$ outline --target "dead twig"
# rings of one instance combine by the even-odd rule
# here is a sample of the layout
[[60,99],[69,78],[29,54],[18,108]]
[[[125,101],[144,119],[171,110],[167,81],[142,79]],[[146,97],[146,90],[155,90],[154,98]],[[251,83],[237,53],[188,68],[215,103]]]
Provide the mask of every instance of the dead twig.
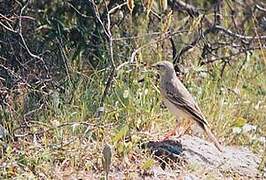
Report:
[[255,7],[255,9],[257,9],[265,13],[266,13],[266,8],[259,6],[261,5],[256,4]]
[[191,16],[189,17],[197,17],[201,14],[197,8],[192,5],[189,4],[184,2],[185,1],[179,0],[173,0],[169,5],[174,9],[178,10],[185,11]]
[[222,60],[229,59],[235,56],[245,53],[256,50],[266,49],[266,46],[259,46],[257,47],[252,47],[240,50],[239,51],[239,52],[231,54],[232,55],[224,56],[218,56],[214,58],[213,58],[210,60],[203,62],[202,61],[200,65],[204,65],[209,64]]
[[[202,31],[202,25],[201,26],[198,31],[198,32],[190,44],[182,48],[179,52],[173,59],[173,64],[175,65],[179,63],[180,63],[181,56],[186,52],[193,48],[194,47],[195,47],[198,42],[205,36],[209,33],[210,33],[212,29],[208,29],[203,32]],[[201,19],[201,24],[202,24],[202,20],[205,18],[203,16]]]
[[229,36],[243,40],[266,40],[266,36],[265,35],[259,36],[247,36],[235,33],[236,32],[232,32],[232,31],[221,26],[215,26],[214,25],[213,30],[220,31],[224,33]]
[[108,77],[106,85],[102,96],[100,102],[100,107],[102,107],[105,99],[109,91],[113,81],[115,74],[115,67],[113,51],[113,39],[111,31],[111,23],[110,12],[108,9],[107,4],[106,7],[108,12],[107,13],[107,26],[105,26],[105,25],[101,19],[101,17],[98,10],[96,5],[94,1],[92,0],[91,1],[92,5],[93,3],[93,8],[98,21],[101,25],[104,31],[106,36],[108,37],[109,45],[110,58],[111,64],[111,71],[109,77]]
[[192,48],[196,46],[199,41],[203,39],[206,35],[212,32],[215,33],[219,32],[223,32],[225,34],[234,38],[236,38],[240,40],[252,41],[253,40],[266,40],[266,36],[246,36],[233,32],[232,31],[225,28],[221,26],[216,25],[206,29],[203,33],[200,28],[199,32],[195,37],[190,44],[182,48],[174,59],[173,63],[175,64],[179,63],[181,57],[184,53],[188,51]]
[[23,36],[22,29],[22,17],[23,17],[22,15],[25,10],[29,4],[29,1],[27,1],[25,5],[22,8],[20,12],[19,19],[19,26],[18,33],[20,37],[24,47],[28,53],[32,58],[35,58],[39,60],[43,63],[44,67],[48,73],[48,68],[45,63],[42,57],[39,56],[32,53],[30,49],[29,49],[27,44]]

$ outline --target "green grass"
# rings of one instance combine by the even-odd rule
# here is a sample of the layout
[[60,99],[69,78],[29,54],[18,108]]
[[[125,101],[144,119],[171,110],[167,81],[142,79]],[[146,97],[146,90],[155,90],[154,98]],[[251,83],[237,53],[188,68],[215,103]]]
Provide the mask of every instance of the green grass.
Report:
[[[16,141],[9,141],[5,152],[0,160],[1,168],[0,176],[6,179],[14,177],[19,179],[28,178],[56,178],[79,177],[104,177],[101,161],[102,156],[101,152],[105,143],[111,144],[113,151],[111,173],[121,172],[125,177],[133,178],[142,173],[141,169],[149,170],[153,166],[159,163],[152,160],[152,156],[140,149],[139,144],[149,140],[157,140],[168,130],[172,128],[175,120],[168,110],[160,107],[161,101],[155,74],[147,68],[133,68],[126,67],[119,71],[109,94],[105,101],[105,114],[99,118],[95,118],[95,113],[99,105],[99,101],[104,89],[103,71],[97,72],[89,76],[72,75],[78,80],[74,88],[67,89],[65,93],[51,96],[47,109],[39,114],[31,124],[31,128],[22,133],[31,132],[31,134],[21,137]],[[184,78],[184,82],[190,91],[194,95],[207,118],[213,130],[224,144],[230,145],[247,146],[257,153],[262,154],[263,146],[257,139],[266,133],[266,102],[266,79],[265,62],[258,54],[250,57],[238,75],[236,71],[241,65],[243,59],[239,59],[236,63],[227,66],[221,78],[220,73],[221,65],[217,64],[212,70],[207,73],[199,71],[200,68],[195,65],[191,68]],[[232,127],[241,127],[246,123],[258,126],[256,132],[233,134]]]

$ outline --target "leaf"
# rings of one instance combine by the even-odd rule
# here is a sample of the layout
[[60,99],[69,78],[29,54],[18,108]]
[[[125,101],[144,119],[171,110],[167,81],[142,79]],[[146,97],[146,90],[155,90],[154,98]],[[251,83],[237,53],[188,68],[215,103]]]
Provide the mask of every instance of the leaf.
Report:
[[151,169],[151,168],[154,164],[154,160],[152,159],[147,159],[146,161],[142,163],[141,167],[143,170],[147,170]]
[[105,145],[102,152],[103,157],[102,161],[103,159],[103,167],[107,175],[108,175],[110,168],[112,155],[112,151],[110,146],[109,144],[105,144]]
[[134,4],[134,0],[128,0],[127,3],[128,8],[132,14],[133,9],[135,5]]
[[128,132],[129,131],[129,127],[127,125],[125,126],[119,130],[119,132],[115,134],[116,135],[112,138],[112,142],[115,143],[124,138]]
[[125,99],[129,97],[129,91],[127,90],[126,89],[123,93],[123,98],[125,98]]
[[160,8],[161,12],[165,12],[163,11],[167,10],[168,4],[167,0],[160,0],[159,4],[160,2]]
[[164,32],[168,31],[169,27],[170,28],[172,21],[172,11],[170,11],[164,19],[164,21],[162,25],[162,32]]
[[124,154],[125,148],[124,143],[118,143],[116,146],[116,150],[117,154],[121,154],[119,155]]
[[147,14],[148,16],[152,8],[154,1],[155,0],[146,0],[144,3],[144,5],[147,11]]
[[237,127],[242,127],[246,124],[247,120],[241,117],[238,117],[235,121],[234,126]]

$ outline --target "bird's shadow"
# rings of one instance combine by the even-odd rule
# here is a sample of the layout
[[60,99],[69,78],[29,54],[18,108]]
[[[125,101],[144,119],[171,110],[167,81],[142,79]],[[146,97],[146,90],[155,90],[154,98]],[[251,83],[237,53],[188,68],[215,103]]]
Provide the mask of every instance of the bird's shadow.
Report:
[[172,164],[168,162],[179,162],[183,160],[180,155],[181,155],[184,150],[182,147],[182,145],[179,141],[169,140],[165,140],[163,141],[149,141],[145,143],[144,142],[141,146],[142,149],[146,149],[151,152],[160,163],[161,168],[165,170],[166,164]]

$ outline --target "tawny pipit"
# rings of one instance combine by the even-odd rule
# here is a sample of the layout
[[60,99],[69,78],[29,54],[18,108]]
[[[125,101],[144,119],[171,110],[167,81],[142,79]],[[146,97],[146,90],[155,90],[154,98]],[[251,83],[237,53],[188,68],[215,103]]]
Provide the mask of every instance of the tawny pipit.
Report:
[[[214,143],[217,148],[222,152],[222,148],[218,141],[213,134],[210,129],[206,119],[192,96],[178,78],[175,73],[173,64],[167,61],[161,61],[151,66],[157,69],[160,75],[160,91],[163,98],[163,101],[171,113],[172,113],[176,116],[177,122],[182,119],[194,120],[207,134]],[[173,135],[176,133],[177,128],[170,134]]]

